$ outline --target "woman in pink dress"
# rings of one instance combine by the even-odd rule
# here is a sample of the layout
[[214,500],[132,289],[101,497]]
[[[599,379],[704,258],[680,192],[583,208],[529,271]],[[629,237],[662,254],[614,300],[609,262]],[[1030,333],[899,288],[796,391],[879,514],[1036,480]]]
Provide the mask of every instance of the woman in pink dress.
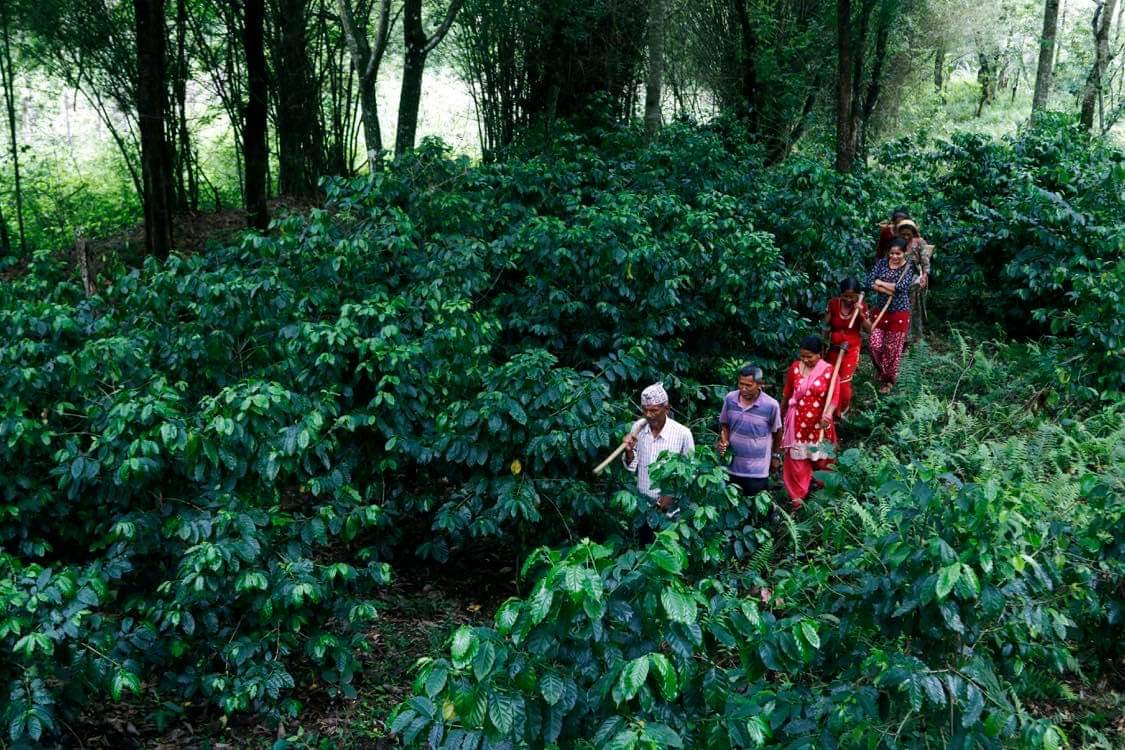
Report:
[[784,426],[782,446],[784,450],[783,482],[794,509],[799,509],[810,491],[814,471],[828,468],[833,461],[821,448],[821,442],[836,444],[836,434],[833,418],[838,402],[838,388],[833,394],[831,402],[827,399],[833,369],[821,356],[823,341],[817,336],[809,336],[801,341],[798,359],[791,364],[786,374],[782,403]]

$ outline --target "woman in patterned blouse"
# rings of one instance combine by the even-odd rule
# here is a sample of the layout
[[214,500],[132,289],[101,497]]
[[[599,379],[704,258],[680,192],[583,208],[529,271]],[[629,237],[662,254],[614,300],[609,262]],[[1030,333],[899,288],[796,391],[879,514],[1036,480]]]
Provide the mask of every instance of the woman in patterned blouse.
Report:
[[872,310],[882,310],[889,294],[891,299],[888,309],[870,335],[869,348],[877,376],[883,382],[878,391],[888,394],[896,380],[901,362],[903,349],[910,326],[910,314],[911,308],[909,291],[915,276],[912,267],[906,259],[907,242],[899,237],[891,244],[887,258],[878,260],[867,278],[867,285],[877,294],[872,301]]
[[827,468],[832,462],[829,456],[819,448],[821,441],[836,443],[836,435],[833,418],[838,402],[838,388],[829,404],[827,397],[833,368],[821,356],[823,343],[819,336],[808,336],[800,342],[799,358],[790,365],[786,374],[782,403],[784,426],[782,445],[784,451],[783,482],[794,509],[799,509],[808,495],[815,471]]

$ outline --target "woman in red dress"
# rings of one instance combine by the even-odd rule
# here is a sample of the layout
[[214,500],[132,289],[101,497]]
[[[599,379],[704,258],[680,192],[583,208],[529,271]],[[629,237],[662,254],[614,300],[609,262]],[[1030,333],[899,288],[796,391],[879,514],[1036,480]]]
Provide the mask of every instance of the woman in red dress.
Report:
[[784,429],[782,446],[784,450],[783,482],[794,509],[799,509],[810,490],[814,471],[826,469],[832,462],[831,458],[819,448],[822,442],[836,443],[836,433],[832,418],[838,402],[838,391],[834,393],[830,404],[827,398],[833,369],[821,356],[823,341],[817,336],[808,336],[800,342],[799,358],[791,364],[787,371],[782,402]]
[[840,367],[837,389],[839,393],[838,414],[843,418],[849,408],[853,396],[852,379],[859,363],[862,344],[861,331],[871,332],[871,323],[866,305],[861,301],[859,293],[863,286],[852,276],[840,283],[840,295],[829,300],[824,320],[826,336],[829,340],[829,350],[826,356],[827,363],[834,366],[841,350],[841,344],[847,343],[848,347]]

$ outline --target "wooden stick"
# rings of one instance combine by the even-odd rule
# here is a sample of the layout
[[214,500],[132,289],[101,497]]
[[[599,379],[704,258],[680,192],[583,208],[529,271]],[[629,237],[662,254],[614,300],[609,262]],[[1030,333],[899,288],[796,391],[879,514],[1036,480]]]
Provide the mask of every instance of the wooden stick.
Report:
[[[872,331],[876,328],[888,309],[893,300],[894,292],[888,295],[887,301],[872,325]],[[906,272],[910,266],[909,262],[905,263],[898,279],[895,283],[894,286],[896,290],[899,282],[904,278]]]
[[[849,346],[846,342],[842,342],[839,346],[839,352],[834,367],[828,390],[824,409],[827,410],[835,393],[835,389],[838,381],[839,371],[843,360],[848,350]],[[818,439],[818,443],[822,443],[825,438],[825,429],[821,428]]]
[[861,292],[852,315],[849,320],[847,328],[851,329],[855,323],[859,314],[863,301],[865,292]]
[[[623,440],[621,444],[602,462],[598,466],[594,468],[594,473],[599,476],[625,449],[627,441]],[[635,422],[629,434],[630,437],[636,437],[647,421],[643,418]]]

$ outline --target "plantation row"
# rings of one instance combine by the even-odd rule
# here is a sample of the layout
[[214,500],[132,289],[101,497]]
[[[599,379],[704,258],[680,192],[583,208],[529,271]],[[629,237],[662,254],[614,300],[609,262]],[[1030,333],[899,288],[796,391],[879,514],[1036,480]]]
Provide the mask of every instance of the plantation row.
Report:
[[[745,748],[750,747],[1061,747],[1067,734],[1075,747],[1114,747],[1121,737],[1108,716],[1064,728],[1027,706],[1041,699],[1069,704],[1066,681],[1118,670],[1125,600],[1125,427],[1122,402],[1080,421],[1057,416],[1091,409],[1065,397],[1045,412],[1034,406],[1054,378],[1036,349],[972,347],[960,338],[958,350],[938,356],[922,345],[907,364],[902,391],[876,407],[867,429],[887,425],[874,450],[847,450],[814,500],[773,531],[751,524],[747,500],[732,486],[712,451],[698,448],[695,461],[674,455],[654,471],[658,482],[678,498],[682,512],[646,549],[585,539],[561,549],[540,548],[524,565],[529,594],[501,605],[493,627],[463,627],[452,634],[447,655],[421,661],[412,697],[401,705],[391,726],[409,744],[433,747]],[[755,592],[768,582],[775,587],[772,602],[763,605]],[[754,550],[742,560],[729,551]]]
[[[901,202],[927,218],[928,236],[942,248],[936,297],[967,316],[1030,310],[1063,339],[1056,370],[1074,381],[1046,397],[1116,402],[1123,375],[1115,355],[1125,337],[1115,295],[1121,277],[1122,157],[1052,123],[1011,143],[895,144],[871,174],[844,178],[809,161],[768,168],[720,122],[710,128],[672,126],[648,149],[631,130],[564,137],[549,152],[479,167],[451,157],[433,143],[372,178],[327,182],[327,207],[279,220],[270,235],[105,275],[101,291],[87,299],[67,269],[44,257],[0,292],[0,476],[0,676],[8,695],[2,716],[13,743],[54,736],[85,707],[134,694],[164,720],[205,704],[229,713],[296,714],[309,683],[352,697],[375,591],[386,582],[395,553],[445,559],[468,540],[486,537],[562,541],[569,526],[608,540],[628,518],[619,477],[596,483],[587,470],[626,429],[637,385],[662,379],[676,392],[686,420],[708,419],[735,367],[750,356],[776,373],[841,277],[857,274],[869,258],[874,219]],[[760,571],[802,535],[747,528],[719,464],[702,450],[697,463],[678,463],[664,482],[697,508],[647,552],[590,544],[530,558],[528,574],[544,572],[531,599],[502,609],[497,631],[458,634],[448,666],[428,665],[418,699],[398,716],[404,735],[461,744],[468,734],[576,737],[620,714],[700,743],[715,729],[692,724],[716,696],[742,696],[728,710],[758,715],[754,697],[767,673],[792,675],[779,737],[844,736],[824,713],[806,713],[835,680],[857,681],[854,643],[838,627],[849,607],[882,624],[875,589],[892,599],[941,562],[944,596],[917,601],[917,613],[975,596],[1016,587],[1034,612],[1045,612],[1041,591],[1009,575],[1010,544],[1031,558],[1018,574],[1054,576],[1043,550],[1070,556],[1085,527],[1013,530],[969,525],[942,545],[932,540],[981,502],[980,513],[1022,500],[1022,484],[976,491],[977,470],[936,487],[926,468],[902,492],[928,486],[889,565],[835,605],[824,591],[832,545],[787,569],[796,589],[778,592],[793,607],[810,591],[810,608],[770,613],[743,606],[742,587],[728,577]],[[847,457],[829,490],[864,498],[903,467],[893,459]],[[1105,621],[1105,601],[1090,598],[1082,618],[1061,601],[1026,627],[1066,642]],[[1091,507],[1108,461],[1099,443],[1059,471],[1091,475],[1081,498]],[[1082,559],[1105,555],[1107,581],[1119,580],[1121,528],[1108,521]],[[855,717],[897,717],[871,671]],[[748,655],[715,649],[709,608],[731,609],[725,631]],[[947,697],[975,702],[964,668]],[[967,549],[988,540],[994,574]],[[1056,565],[1083,592],[1096,596],[1076,568]],[[702,668],[707,659],[728,670],[746,661],[737,679]],[[605,741],[639,730],[606,724]],[[988,614],[980,607],[959,614],[962,626]],[[888,660],[899,635],[879,631]],[[858,510],[834,533],[854,535]],[[1010,323],[1032,333],[1039,323],[1025,317]],[[720,561],[743,560],[730,574]],[[592,701],[593,685],[611,700]]]

